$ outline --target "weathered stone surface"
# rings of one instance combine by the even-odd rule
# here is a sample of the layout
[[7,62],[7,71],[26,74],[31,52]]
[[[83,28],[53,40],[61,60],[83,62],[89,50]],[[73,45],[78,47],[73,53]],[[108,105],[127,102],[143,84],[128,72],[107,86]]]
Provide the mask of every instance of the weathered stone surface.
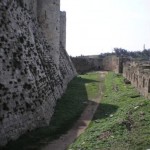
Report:
[[103,58],[103,69],[109,71],[114,71],[116,73],[123,73],[123,63],[129,60],[129,58],[123,57],[118,57],[115,55],[109,55],[111,56],[107,56]]
[[58,98],[60,98],[67,86],[67,84],[76,74],[76,72],[71,61],[66,52],[64,45],[60,44],[60,37],[66,37],[61,35],[60,12],[60,4],[59,0],[1,0],[0,3],[0,145],[5,145],[8,141],[17,139],[22,134],[26,132],[42,126],[48,125],[53,114],[55,105]]
[[38,0],[37,3],[37,17],[40,25],[45,36],[48,41],[49,45],[51,45],[51,51],[50,55],[53,56],[55,63],[58,69],[59,69],[59,59],[60,53],[59,49],[60,37],[60,0]]
[[146,62],[142,61],[143,62],[137,61],[132,61],[124,63],[123,70],[123,76],[130,81],[133,86],[139,91],[141,95],[145,96],[145,97],[150,99],[150,61]]
[[60,13],[60,25],[61,23],[60,30],[60,42],[61,42],[63,47],[66,49],[66,12],[62,11]]
[[102,58],[101,58],[97,55],[92,55],[90,56],[85,56],[73,57],[71,58],[78,73],[84,73],[90,71],[102,70],[109,71],[113,71],[117,73],[122,73],[123,71],[123,63],[127,61],[128,59],[124,57],[118,57],[114,55],[106,56]]
[[97,56],[98,57],[84,56],[81,56],[77,57],[73,57],[71,58],[74,65],[78,73],[82,73],[80,74],[85,73],[90,71],[94,71],[103,70],[103,59],[102,59]]

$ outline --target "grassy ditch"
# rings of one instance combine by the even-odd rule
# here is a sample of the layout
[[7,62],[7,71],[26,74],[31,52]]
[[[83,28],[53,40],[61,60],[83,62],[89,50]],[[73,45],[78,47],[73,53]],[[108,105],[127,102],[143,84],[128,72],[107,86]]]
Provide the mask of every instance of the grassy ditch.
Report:
[[104,96],[99,107],[98,108],[96,113],[93,119],[88,128],[68,149],[71,150],[145,150],[150,149],[150,101],[139,95],[137,91],[129,84],[125,84],[122,76],[116,75],[113,73],[109,73],[105,80],[105,91]]
[[48,142],[57,138],[62,134],[66,132],[69,128],[71,128],[73,124],[80,116],[86,106],[89,99],[93,98],[98,95],[99,89],[99,74],[97,73],[89,73],[84,75],[80,75],[74,78],[69,84],[67,89],[65,93],[60,100],[58,100],[56,107],[55,112],[51,120],[50,126],[46,127],[37,129],[20,137],[17,141],[10,142],[3,150],[36,150],[47,143]]

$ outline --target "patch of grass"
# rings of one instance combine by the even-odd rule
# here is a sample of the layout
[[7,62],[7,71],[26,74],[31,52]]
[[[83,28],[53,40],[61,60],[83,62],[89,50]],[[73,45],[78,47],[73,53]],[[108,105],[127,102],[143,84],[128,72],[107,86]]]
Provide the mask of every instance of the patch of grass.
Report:
[[127,150],[143,150],[150,149],[150,101],[139,95],[137,91],[130,85],[124,83],[123,77],[115,75],[114,73],[109,73],[105,80],[105,92],[102,100],[100,105],[97,110],[93,119],[88,128],[69,148],[71,150]]
[[78,119],[86,106],[89,100],[89,99],[94,98],[97,94],[98,96],[99,86],[99,74],[97,73],[89,73],[84,75],[80,75],[74,78],[68,85],[68,87],[65,93],[62,97],[62,98],[58,100],[55,110],[55,112],[48,127],[40,128],[33,131],[22,136],[16,141],[11,142],[2,150],[35,150],[54,139],[58,138],[61,134],[65,133],[68,129],[72,127],[73,123]]

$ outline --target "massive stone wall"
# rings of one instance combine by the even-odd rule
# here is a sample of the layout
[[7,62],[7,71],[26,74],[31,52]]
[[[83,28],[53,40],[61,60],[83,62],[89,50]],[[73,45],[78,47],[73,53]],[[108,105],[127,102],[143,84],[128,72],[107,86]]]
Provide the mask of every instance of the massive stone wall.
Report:
[[38,127],[48,125],[53,114],[57,99],[61,97],[67,86],[67,83],[77,74],[70,59],[65,50],[65,43],[61,44],[60,37],[66,37],[61,33],[65,34],[65,23],[61,27],[60,20],[65,18],[61,18],[60,5],[60,0],[1,0],[0,3],[0,145],[5,145],[8,141],[17,139],[22,134]]
[[124,63],[123,70],[123,76],[128,79],[128,80],[132,82],[131,83],[141,94],[147,98],[149,98],[150,100],[150,61],[148,62],[140,62],[130,61],[132,62],[128,62]]

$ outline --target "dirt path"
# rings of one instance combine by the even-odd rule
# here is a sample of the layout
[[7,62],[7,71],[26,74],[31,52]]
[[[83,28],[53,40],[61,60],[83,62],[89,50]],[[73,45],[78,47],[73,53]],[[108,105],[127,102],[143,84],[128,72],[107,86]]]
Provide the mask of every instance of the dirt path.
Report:
[[43,148],[40,150],[65,150],[81,133],[83,133],[88,126],[93,117],[94,114],[97,109],[98,106],[103,92],[103,84],[104,78],[106,74],[106,72],[100,72],[100,82],[99,86],[100,92],[99,96],[95,99],[91,100],[84,111],[81,116],[71,129],[65,134],[64,134],[58,139],[53,141]]

